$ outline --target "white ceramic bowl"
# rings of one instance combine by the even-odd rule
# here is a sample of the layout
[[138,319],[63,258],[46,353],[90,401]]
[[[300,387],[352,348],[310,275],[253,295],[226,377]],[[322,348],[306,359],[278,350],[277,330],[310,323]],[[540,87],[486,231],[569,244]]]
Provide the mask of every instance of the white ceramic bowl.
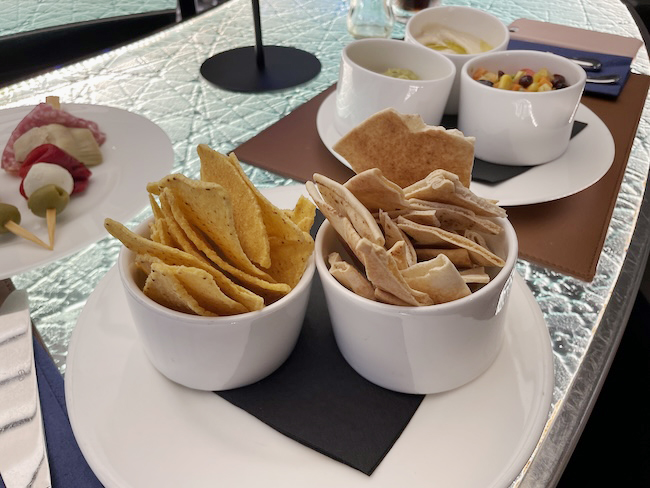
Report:
[[[118,259],[118,267],[128,302],[141,343],[149,359],[157,370],[172,381],[193,389],[213,391],[232,389],[253,383],[271,374],[285,361],[293,350],[302,327],[315,267],[312,257],[302,278],[290,293],[276,302],[258,311],[223,317],[200,317],[171,310],[155,302],[146,296],[136,282],[138,273],[134,264],[134,253],[123,246]],[[144,222],[136,230],[140,235],[148,235],[148,222]]]
[[[575,116],[585,86],[586,74],[582,68],[566,58],[547,52],[519,50],[485,54],[474,58],[461,69],[461,100],[457,127],[467,136],[476,136],[475,156],[489,162],[511,165],[538,165],[554,160],[565,152],[568,146]],[[482,84],[472,79],[471,74],[478,68],[485,68],[492,72],[502,71],[510,73],[527,67],[535,71],[546,67],[550,73],[564,75],[569,87],[546,92],[530,92],[502,90]]]
[[[342,136],[372,115],[386,108],[393,108],[401,113],[412,114],[419,114],[428,125],[439,125],[456,71],[455,66],[444,56],[430,49],[393,39],[363,39],[348,44],[342,51],[336,97],[335,127]],[[417,74],[421,79],[417,80],[400,79],[387,76],[381,73],[394,68],[409,69]]]
[[497,219],[505,228],[501,235],[488,239],[496,253],[506,260],[506,264],[490,282],[474,294],[452,302],[424,307],[405,307],[379,303],[357,295],[340,284],[328,271],[327,256],[334,251],[347,255],[331,225],[326,220],[319,230],[316,240],[315,257],[317,269],[322,282],[337,344],[346,361],[362,376],[375,384],[394,391],[415,394],[437,393],[459,387],[471,381],[486,371],[496,358],[503,342],[506,312],[518,250],[517,238],[514,229],[506,219]]
[[[507,26],[495,16],[482,10],[470,7],[460,6],[438,6],[425,9],[414,15],[407,23],[405,33],[405,40],[411,43],[420,44],[418,40],[432,25],[439,24],[451,29],[473,35],[483,40],[492,46],[492,50],[487,52],[502,51],[506,49],[510,38]],[[466,62],[474,58],[478,54],[465,54],[443,53],[456,65],[456,74],[445,111],[446,114],[457,114],[459,103],[460,84],[459,73]]]

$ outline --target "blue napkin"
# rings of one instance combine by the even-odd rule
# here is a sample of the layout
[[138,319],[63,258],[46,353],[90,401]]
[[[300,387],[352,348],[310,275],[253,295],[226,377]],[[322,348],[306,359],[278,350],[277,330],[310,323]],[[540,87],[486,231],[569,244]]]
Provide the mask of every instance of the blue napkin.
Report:
[[585,89],[585,94],[601,95],[615,98],[619,95],[629,77],[632,58],[621,56],[598,53],[524,41],[514,39],[509,41],[508,50],[529,50],[546,51],[566,57],[585,57],[598,59],[602,64],[601,70],[597,72],[592,72],[594,76],[618,74],[621,78],[617,83],[611,84],[603,84],[587,83]]
[[[34,339],[34,350],[37,378],[46,439],[48,456],[51,474],[52,488],[101,488],[102,486],[90,468],[80,450],[72,431],[67,412],[65,400],[63,378],[49,355],[38,340]],[[0,488],[6,488],[4,484],[0,478]]]

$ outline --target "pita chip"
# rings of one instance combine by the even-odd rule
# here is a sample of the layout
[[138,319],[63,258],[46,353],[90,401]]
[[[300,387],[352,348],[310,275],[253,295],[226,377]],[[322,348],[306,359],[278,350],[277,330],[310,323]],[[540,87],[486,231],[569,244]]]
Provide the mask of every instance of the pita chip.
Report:
[[459,175],[461,183],[469,188],[474,157],[475,137],[465,137],[460,130],[426,125],[419,115],[402,115],[391,107],[373,115],[344,135],[332,148],[346,160],[357,174],[372,168],[379,168],[387,179],[404,188],[422,179],[434,169],[443,169]]
[[384,176],[379,168],[372,168],[358,174],[349,179],[344,185],[364,206],[372,212],[379,209],[386,211],[392,211],[411,208],[409,202],[406,198],[403,189],[398,185],[388,179]]
[[493,217],[506,217],[506,211],[491,201],[478,196],[472,192],[461,183],[458,176],[448,171],[442,170],[435,170],[428,175],[423,179],[404,189],[407,198],[445,203],[454,205],[468,209],[480,216]]
[[370,300],[374,300],[374,287],[362,273],[353,265],[343,260],[339,254],[334,252],[328,256],[328,261],[330,265],[329,270],[333,277],[337,279],[342,284],[356,294]]
[[458,271],[451,261],[443,254],[442,254],[431,260],[420,262],[400,272],[411,288],[423,292],[430,296],[434,303],[444,303],[458,299],[471,294],[471,291]]

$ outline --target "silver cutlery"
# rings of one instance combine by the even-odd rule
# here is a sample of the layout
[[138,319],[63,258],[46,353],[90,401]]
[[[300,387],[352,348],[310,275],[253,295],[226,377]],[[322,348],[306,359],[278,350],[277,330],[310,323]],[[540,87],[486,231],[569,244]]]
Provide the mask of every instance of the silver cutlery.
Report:
[[51,488],[51,482],[35,368],[32,332],[27,293],[21,290],[17,290],[9,294],[0,308],[0,473],[7,488]]
[[585,69],[585,71],[598,71],[602,68],[602,64],[599,60],[594,58],[589,58],[573,57],[568,59],[579,65]]
[[620,80],[620,76],[616,74],[610,75],[592,76],[588,76],[586,81],[587,83],[602,84],[615,84]]

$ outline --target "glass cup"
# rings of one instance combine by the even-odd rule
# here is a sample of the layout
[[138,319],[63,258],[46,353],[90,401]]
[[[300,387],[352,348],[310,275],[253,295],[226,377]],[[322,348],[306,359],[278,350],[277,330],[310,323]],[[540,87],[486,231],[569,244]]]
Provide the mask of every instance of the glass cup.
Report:
[[374,38],[386,38],[390,37],[394,22],[393,14],[388,0],[351,0],[347,18],[347,27],[349,32],[355,39]]
[[440,0],[391,0],[391,4],[392,10],[395,20],[401,23],[405,23],[414,15],[423,9],[436,6],[440,4]]

